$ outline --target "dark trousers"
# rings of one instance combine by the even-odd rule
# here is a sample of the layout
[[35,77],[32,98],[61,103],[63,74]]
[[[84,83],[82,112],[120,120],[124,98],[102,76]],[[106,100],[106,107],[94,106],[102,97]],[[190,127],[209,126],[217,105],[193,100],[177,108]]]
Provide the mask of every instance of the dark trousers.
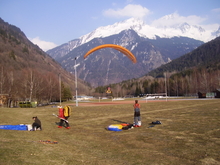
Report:
[[134,114],[134,124],[137,125],[139,124],[137,123],[141,121],[141,116],[140,118],[141,114],[140,116],[140,111],[135,111]]
[[66,127],[69,127],[69,123],[66,121],[64,121],[67,120],[69,117],[65,117],[65,119],[66,120],[59,119],[61,120],[60,121],[59,126],[63,126],[64,122],[66,125]]
[[41,131],[42,130],[41,125],[37,124],[38,123],[33,123],[32,126],[32,130],[34,131],[38,129],[39,127]]

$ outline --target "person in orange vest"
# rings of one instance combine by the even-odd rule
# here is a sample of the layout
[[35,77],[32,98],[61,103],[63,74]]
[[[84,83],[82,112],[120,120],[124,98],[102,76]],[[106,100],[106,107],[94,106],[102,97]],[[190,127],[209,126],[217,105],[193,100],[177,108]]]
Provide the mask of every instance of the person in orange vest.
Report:
[[133,105],[134,109],[134,127],[140,127],[141,125],[141,118],[140,115],[141,117],[140,110],[140,103],[139,105],[138,100],[135,100],[135,104]]
[[60,118],[60,122],[58,128],[62,128],[65,121],[66,127],[66,129],[70,129],[69,123],[67,119],[70,117],[71,112],[71,108],[68,106],[64,106],[64,108],[59,108],[59,116],[58,117]]

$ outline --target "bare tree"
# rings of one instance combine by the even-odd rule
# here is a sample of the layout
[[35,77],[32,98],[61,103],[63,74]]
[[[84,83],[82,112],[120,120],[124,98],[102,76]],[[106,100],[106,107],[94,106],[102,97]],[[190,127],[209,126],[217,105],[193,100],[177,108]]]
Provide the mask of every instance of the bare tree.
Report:
[[219,69],[220,65],[220,64],[218,64],[217,68],[217,72],[216,76],[217,74],[216,81],[216,85],[217,83],[216,88],[219,89],[220,87],[220,67]]
[[204,69],[202,69],[200,75],[200,86],[201,88],[200,89],[205,92],[209,92],[210,91],[209,88],[209,83],[207,71]]
[[48,97],[48,99],[51,103],[53,96],[54,98],[56,94],[57,93],[53,92],[59,89],[57,81],[58,81],[54,76],[53,74],[49,73],[48,73],[46,81],[47,85],[47,89],[46,90],[48,95],[47,95]]
[[196,93],[199,91],[198,74],[198,71],[195,67],[193,70],[193,75],[192,73],[191,80],[192,80],[190,85],[192,88],[195,94]]
[[31,103],[32,100],[32,97],[34,84],[34,80],[35,78],[33,74],[33,72],[31,69],[30,73],[29,77],[30,75],[28,82],[29,87],[30,91],[29,99]]
[[1,68],[1,74],[0,79],[1,77],[0,82],[0,91],[1,93],[0,94],[3,94],[3,87],[5,80],[5,79],[3,71],[3,65]]
[[174,85],[176,96],[179,96],[179,85],[178,81],[179,81],[177,76],[175,76],[174,79]]

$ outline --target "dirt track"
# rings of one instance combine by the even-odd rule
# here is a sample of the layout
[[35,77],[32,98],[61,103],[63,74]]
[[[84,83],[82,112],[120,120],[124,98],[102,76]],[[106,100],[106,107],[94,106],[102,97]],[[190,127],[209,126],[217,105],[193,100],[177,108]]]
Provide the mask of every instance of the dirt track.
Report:
[[[102,106],[113,105],[128,104],[133,104],[135,99],[133,100],[122,100],[112,101],[108,101],[92,102],[79,102],[79,104],[77,105],[82,106]],[[163,102],[167,100],[146,100],[148,101],[144,100],[139,100],[139,103],[155,102]],[[74,106],[76,105],[74,104],[69,104]],[[175,101],[173,100],[168,100],[171,101]]]

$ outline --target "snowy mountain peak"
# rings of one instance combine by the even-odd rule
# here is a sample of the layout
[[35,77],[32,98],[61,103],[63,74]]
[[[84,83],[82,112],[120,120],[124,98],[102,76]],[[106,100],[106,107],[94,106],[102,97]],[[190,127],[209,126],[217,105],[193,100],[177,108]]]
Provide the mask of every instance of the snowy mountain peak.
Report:
[[140,25],[144,25],[145,24],[143,20],[135,18],[131,18],[126,20],[118,23],[122,24],[126,24],[131,26],[135,26],[135,25],[139,26]]
[[220,25],[217,31],[212,33],[213,35],[217,37],[220,36]]
[[101,38],[109,36],[120,33],[121,31],[129,29],[137,29],[137,30],[142,28],[143,25],[144,27],[144,22],[142,20],[133,18],[131,18],[121,22],[118,22],[112,25],[102,26],[98,28],[93,31],[92,32],[80,37],[81,41],[81,44],[88,42],[93,39],[96,38]]
[[162,19],[167,20],[171,20],[177,17],[178,14],[176,13],[171,13],[173,14],[166,15],[161,18]]
[[[200,26],[194,25],[190,25],[190,24],[186,22],[182,22],[182,23],[178,22],[174,25],[175,24],[168,26],[169,24],[162,26],[157,26],[145,24],[142,20],[134,18],[131,18],[120,22],[118,22],[112,25],[103,26],[96,29],[90,33],[87,34],[80,37],[80,44],[83,44],[88,42],[95,38],[102,38],[110,36],[115,34],[119,34],[121,31],[131,29],[135,31],[136,31],[139,36],[151,39],[157,38],[155,37],[158,36],[162,38],[169,38],[177,36],[180,36],[187,37],[199,40],[206,42],[216,37],[216,36],[213,35],[213,31],[206,30]],[[162,17],[161,20],[166,20],[168,21],[176,18],[178,14],[174,13],[173,14]],[[217,33],[217,28],[216,31]]]

